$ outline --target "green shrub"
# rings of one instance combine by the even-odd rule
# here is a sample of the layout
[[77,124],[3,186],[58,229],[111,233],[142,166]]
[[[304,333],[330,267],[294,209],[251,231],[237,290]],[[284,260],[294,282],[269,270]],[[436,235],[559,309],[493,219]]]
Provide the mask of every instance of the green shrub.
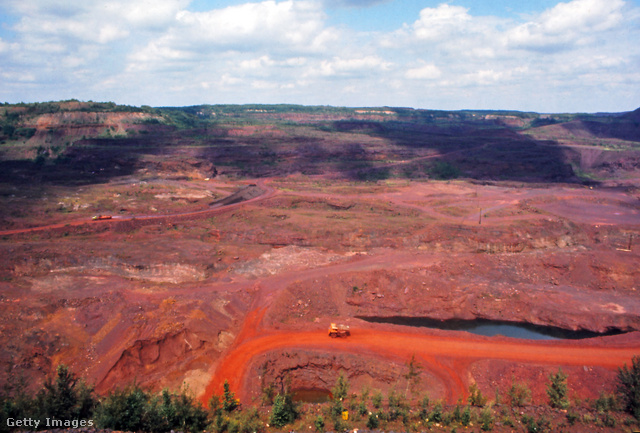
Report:
[[621,368],[619,368],[617,378],[617,391],[624,410],[640,420],[640,357],[634,356],[632,360],[632,365],[629,369],[626,364]]
[[460,422],[462,418],[462,413],[460,404],[458,403],[455,407],[452,415],[455,422]]
[[36,404],[41,420],[47,417],[66,420],[79,419],[86,419],[90,417],[96,404],[92,389],[76,378],[64,364],[57,367],[55,381],[46,381],[43,389],[36,395]]
[[521,381],[517,383],[513,383],[507,394],[508,394],[510,401],[512,406],[520,407],[524,406],[530,402],[531,398],[531,391],[527,385]]
[[136,384],[126,390],[117,390],[111,393],[102,401],[97,410],[95,416],[98,427],[124,431],[140,431],[145,429],[144,421],[147,403],[149,396]]
[[494,420],[491,408],[490,407],[486,407],[481,411],[479,419],[482,431],[491,431],[493,428]]
[[505,426],[511,427],[515,427],[515,424],[513,420],[507,415],[505,415],[502,420],[502,424]]
[[262,405],[267,406],[272,405],[273,403],[274,398],[276,394],[274,385],[272,384],[268,384],[270,385],[267,385],[262,388],[261,399]]
[[615,395],[601,393],[599,397],[595,400],[594,405],[594,409],[599,413],[606,413],[610,411],[616,411],[618,407],[617,401]]
[[314,422],[316,432],[319,433],[324,433],[325,431],[325,423],[323,417],[320,415],[318,415]]
[[154,396],[141,389],[138,385],[134,385],[124,390],[117,390],[108,395],[97,408],[95,415],[96,420],[99,427],[115,430],[132,431],[142,431],[154,433],[168,432],[172,430],[178,430],[188,432],[200,432],[208,425],[207,411],[184,390],[179,395],[165,390],[159,395]]
[[534,417],[526,415],[522,415],[522,422],[527,430],[528,433],[540,433],[544,432],[549,431],[550,427],[550,421],[543,416],[542,416],[536,420]]
[[429,175],[434,178],[440,180],[446,180],[458,178],[460,175],[460,170],[456,167],[450,163],[445,161],[440,161],[433,165],[429,170]]
[[10,431],[10,428],[5,421],[9,418],[19,419],[30,418],[37,418],[36,409],[34,399],[25,392],[26,384],[23,377],[10,374],[8,380],[0,393],[0,419],[3,420],[0,424],[0,433],[6,433]]
[[602,414],[599,420],[599,424],[602,424],[603,426],[612,428],[616,426],[616,420],[610,413],[606,412],[607,413]]
[[378,409],[381,407],[382,403],[383,396],[381,392],[379,391],[377,391],[372,397],[372,403],[374,408]]
[[441,402],[437,402],[434,406],[434,408],[430,414],[429,416],[429,420],[438,423],[442,421],[442,404]]
[[569,403],[567,395],[567,375],[563,373],[560,368],[557,373],[549,376],[550,381],[546,391],[549,398],[549,405],[554,408],[565,409],[569,408]]
[[223,390],[222,409],[226,412],[231,412],[235,410],[239,406],[239,402],[234,393],[230,391],[230,387],[226,379],[223,386]]
[[336,400],[342,400],[346,398],[348,394],[349,385],[347,380],[342,372],[341,372],[332,391],[333,398]]
[[486,403],[486,399],[478,388],[476,384],[475,383],[470,386],[469,391],[470,393],[469,397],[469,401],[471,405],[479,407],[483,407]]
[[584,413],[581,418],[581,422],[584,424],[590,424],[594,422],[595,420],[594,416],[588,413]]
[[460,423],[464,426],[468,426],[471,422],[471,411],[469,406],[467,405],[462,413]]
[[391,391],[388,397],[389,419],[390,421],[394,421],[400,417],[405,413],[406,405],[404,401],[404,397],[398,394],[397,395],[395,391]]
[[[260,418],[257,408],[252,407],[252,408],[242,411],[238,421],[238,429],[239,433],[258,433],[264,430],[263,424]],[[323,431],[318,433],[324,433]]]
[[371,430],[376,429],[379,427],[379,419],[377,414],[373,413],[370,413],[368,417],[366,425],[367,428]]
[[209,411],[210,415],[214,418],[218,415],[222,413],[222,406],[221,399],[219,395],[212,395],[208,403]]
[[570,411],[568,411],[566,415],[567,421],[570,426],[574,425],[579,418],[579,415],[574,412]]
[[368,409],[366,403],[363,401],[362,401],[358,404],[357,408],[357,412],[360,416],[364,416],[368,413]]
[[295,421],[298,415],[297,407],[293,401],[291,396],[288,392],[284,394],[277,394],[274,400],[274,403],[269,420],[269,423],[276,428],[280,428]]

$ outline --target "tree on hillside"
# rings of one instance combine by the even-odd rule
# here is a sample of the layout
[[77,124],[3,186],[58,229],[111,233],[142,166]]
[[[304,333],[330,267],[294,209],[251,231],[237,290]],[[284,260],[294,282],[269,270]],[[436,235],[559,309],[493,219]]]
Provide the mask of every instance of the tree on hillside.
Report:
[[75,419],[85,419],[90,417],[97,402],[93,394],[93,390],[75,377],[65,365],[58,365],[56,372],[56,377],[54,381],[46,380],[44,387],[36,396],[36,402],[40,413],[43,418],[48,417],[68,420]]
[[624,408],[627,412],[633,415],[636,419],[640,419],[640,356],[634,356],[632,360],[632,365],[629,369],[626,364],[618,370],[617,383],[617,391]]
[[226,379],[223,386],[223,395],[222,406],[223,410],[227,412],[231,412],[236,409],[239,405],[239,400],[235,397],[235,393],[231,392],[229,384]]
[[417,389],[420,382],[420,376],[422,372],[422,366],[415,358],[415,354],[413,354],[410,360],[407,364],[407,372],[403,376],[407,381],[407,388],[405,394],[409,394],[409,389],[413,393],[415,393]]
[[295,421],[298,415],[297,407],[293,401],[291,394],[286,393],[284,394],[277,394],[275,398],[274,403],[269,420],[270,424],[276,428],[280,428]]
[[566,380],[568,376],[559,369],[557,373],[549,376],[550,381],[546,391],[549,398],[550,406],[554,408],[565,409],[569,407],[569,403],[567,395],[568,389]]

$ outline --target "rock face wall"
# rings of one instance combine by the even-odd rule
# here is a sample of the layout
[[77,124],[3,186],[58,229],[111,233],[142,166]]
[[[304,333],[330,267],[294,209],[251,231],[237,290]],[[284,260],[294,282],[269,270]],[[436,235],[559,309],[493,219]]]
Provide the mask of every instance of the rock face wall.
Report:
[[215,342],[207,340],[210,336],[202,337],[195,333],[187,330],[183,330],[175,333],[170,333],[156,339],[136,340],[130,347],[124,350],[118,360],[99,383],[96,389],[103,391],[114,389],[124,383],[129,383],[131,379],[143,372],[143,380],[148,381],[153,379],[158,380],[169,371],[180,365],[184,366],[199,354],[215,346]]
[[24,128],[36,128],[33,136],[28,140],[29,144],[50,146],[68,144],[84,138],[101,137],[105,138],[134,136],[140,134],[167,132],[175,128],[160,124],[162,119],[160,116],[139,112],[95,112],[73,111],[71,112],[48,113],[24,119],[20,126]]
[[[385,395],[391,391],[406,393],[410,398],[415,389],[414,382],[408,382],[405,376],[409,370],[407,364],[400,361],[395,362],[378,358],[340,353],[331,354],[324,351],[298,350],[294,351],[273,351],[261,356],[254,360],[249,376],[258,378],[250,383],[245,391],[252,400],[260,399],[265,387],[271,386],[274,392],[305,390],[331,391],[341,373],[348,380],[350,392],[359,394],[366,390],[371,392],[382,391]],[[419,385],[420,389],[429,389],[429,394],[435,398],[444,398],[445,388],[441,381],[427,371],[420,371]]]

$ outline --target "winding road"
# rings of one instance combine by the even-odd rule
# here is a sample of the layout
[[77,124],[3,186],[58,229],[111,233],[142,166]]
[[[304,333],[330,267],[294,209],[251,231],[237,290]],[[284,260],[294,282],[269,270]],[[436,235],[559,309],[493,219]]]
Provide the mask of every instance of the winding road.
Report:
[[216,367],[211,380],[200,400],[206,404],[212,395],[220,393],[225,379],[233,390],[237,390],[241,400],[247,400],[244,391],[249,367],[255,357],[272,351],[284,349],[295,350],[315,350],[334,353],[338,352],[377,357],[406,363],[413,355],[427,371],[439,379],[447,390],[446,399],[451,405],[460,397],[466,396],[468,386],[465,379],[468,366],[473,362],[480,359],[506,360],[521,363],[572,366],[598,366],[613,370],[625,364],[630,364],[632,357],[640,352],[640,340],[633,337],[629,343],[605,346],[601,341],[576,344],[559,341],[539,341],[508,339],[491,339],[472,336],[465,337],[412,334],[361,328],[352,329],[352,336],[344,339],[330,339],[325,332],[315,331],[290,332],[261,330],[258,325],[264,313],[263,309],[250,312],[234,345]]
[[245,205],[251,203],[267,199],[275,195],[277,191],[267,184],[267,180],[259,180],[256,186],[263,190],[263,194],[249,199],[226,205],[220,204],[231,197],[219,201],[208,209],[197,211],[174,214],[157,215],[114,216],[110,219],[105,219],[97,220],[87,219],[75,220],[62,223],[26,228],[0,231],[0,236],[52,231],[88,225],[97,226],[104,224],[112,224],[117,222],[130,221],[144,222],[151,221],[155,221],[196,218],[209,216],[228,211]]

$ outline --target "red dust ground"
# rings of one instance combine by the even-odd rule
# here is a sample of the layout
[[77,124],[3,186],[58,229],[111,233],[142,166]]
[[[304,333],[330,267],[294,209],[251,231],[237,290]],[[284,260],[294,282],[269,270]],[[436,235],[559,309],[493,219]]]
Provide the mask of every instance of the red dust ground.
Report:
[[[329,390],[342,370],[356,389],[409,390],[404,374],[412,355],[422,367],[420,392],[454,404],[475,383],[488,396],[506,392],[514,379],[528,381],[535,404],[544,404],[547,376],[560,367],[568,373],[571,396],[582,399],[613,391],[616,370],[640,352],[640,201],[633,166],[591,186],[573,183],[476,180],[445,181],[397,179],[367,181],[339,178],[328,160],[325,173],[315,165],[315,148],[305,141],[297,153],[311,156],[297,173],[238,180],[229,174],[214,176],[214,166],[197,162],[199,147],[175,145],[186,157],[178,161],[173,153],[145,155],[124,174],[99,183],[79,185],[53,184],[44,189],[3,185],[4,226],[0,233],[0,314],[2,380],[20,370],[36,385],[64,362],[104,393],[135,381],[151,389],[189,387],[204,403],[227,379],[244,403],[259,401],[263,386],[288,380],[295,389]],[[620,330],[626,334],[581,340],[533,341],[370,322],[361,318],[495,319],[597,332]],[[334,147],[370,140],[379,168],[398,170],[443,154],[458,158],[466,155],[464,149],[415,155],[386,143],[384,135],[370,137],[360,130],[371,124],[336,124]],[[291,140],[294,128],[235,125],[227,139],[246,139]],[[349,324],[352,335],[345,339],[329,339],[326,331],[330,322]],[[313,129],[314,136],[329,148],[329,132]],[[293,152],[282,156],[282,164],[301,164]],[[96,214],[112,214],[111,220],[91,221]],[[490,144],[477,144],[468,150],[478,152]],[[518,134],[505,130],[501,140]]]

